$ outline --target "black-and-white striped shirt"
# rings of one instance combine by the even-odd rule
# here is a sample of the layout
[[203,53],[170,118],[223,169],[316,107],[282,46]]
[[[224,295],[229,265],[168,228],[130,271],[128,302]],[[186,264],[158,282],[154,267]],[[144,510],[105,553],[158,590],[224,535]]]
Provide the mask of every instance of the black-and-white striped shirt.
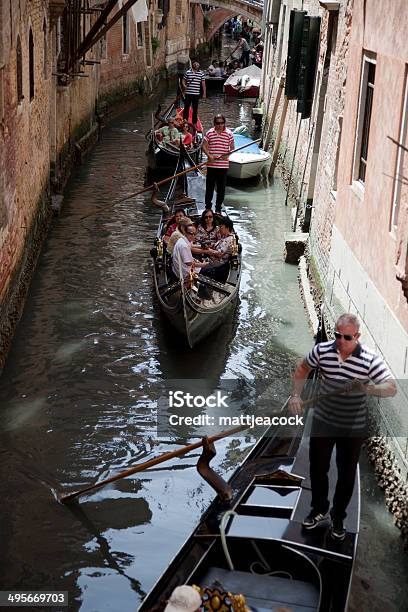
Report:
[[205,76],[204,72],[200,70],[194,72],[192,69],[188,69],[184,75],[184,79],[186,83],[186,88],[185,93],[189,95],[199,95],[201,90],[201,83]]
[[[321,375],[320,395],[333,392],[342,387],[350,380],[359,380],[363,382],[373,381],[377,385],[393,377],[384,361],[371,349],[359,343],[353,352],[347,359],[343,361],[339,352],[335,341],[330,341],[317,344],[305,358],[305,362],[312,368],[319,368]],[[320,420],[333,426],[348,430],[363,429],[366,424],[366,393],[361,393],[336,395],[336,397],[320,400],[315,407],[315,416]]]

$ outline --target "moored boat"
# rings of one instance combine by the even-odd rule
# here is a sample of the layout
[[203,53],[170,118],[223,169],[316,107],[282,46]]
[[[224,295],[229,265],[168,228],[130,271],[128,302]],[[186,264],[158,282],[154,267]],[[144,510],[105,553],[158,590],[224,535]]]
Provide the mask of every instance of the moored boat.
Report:
[[[229,163],[228,176],[232,178],[241,179],[246,179],[258,176],[262,173],[263,168],[269,164],[271,160],[270,153],[260,148],[255,142],[241,151],[231,154],[229,158]],[[251,138],[243,134],[234,132],[234,140],[235,148],[239,148],[246,144],[251,142]]]
[[[163,240],[168,222],[181,207],[188,217],[197,222],[204,209],[205,178],[200,171],[195,170],[188,174],[172,180],[166,200],[171,213],[162,214],[152,254],[155,289],[160,307],[171,323],[186,339],[191,348],[218,327],[232,314],[235,309],[238,297],[241,272],[241,248],[235,235],[235,246],[229,261],[229,270],[225,282],[220,282],[199,273],[192,275],[187,283],[175,277],[172,271],[171,257]],[[193,166],[192,160],[186,150],[180,150],[177,172]],[[200,297],[204,292],[206,299]]]
[[[358,536],[359,520],[359,478],[357,478],[346,521],[347,536],[340,543],[331,538],[327,522],[312,530],[305,530],[301,523],[310,506],[311,494],[308,476],[308,437],[300,438],[301,432],[295,428],[283,430],[277,438],[276,428],[271,427],[256,444],[228,482],[232,493],[229,501],[223,501],[219,494],[204,514],[199,524],[142,603],[139,611],[160,610],[176,586],[186,584],[198,587],[204,601],[216,597],[220,600],[238,596],[236,607],[226,607],[225,610],[255,610],[265,612],[282,607],[293,612],[344,612],[347,608]],[[335,468],[332,464],[329,476],[331,488],[335,479]]]
[[259,95],[261,76],[262,70],[258,67],[254,65],[253,65],[237,70],[227,78],[224,84],[224,93],[226,96],[247,97],[252,97],[257,98]]

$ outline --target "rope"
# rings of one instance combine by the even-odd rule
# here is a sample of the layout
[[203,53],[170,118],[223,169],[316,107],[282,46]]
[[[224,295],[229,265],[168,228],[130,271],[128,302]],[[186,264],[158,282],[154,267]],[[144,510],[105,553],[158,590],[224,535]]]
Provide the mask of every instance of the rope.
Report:
[[225,557],[230,571],[234,571],[234,567],[229,552],[226,540],[226,525],[231,516],[237,516],[237,513],[233,510],[227,510],[223,515],[220,524],[220,533],[222,546]]

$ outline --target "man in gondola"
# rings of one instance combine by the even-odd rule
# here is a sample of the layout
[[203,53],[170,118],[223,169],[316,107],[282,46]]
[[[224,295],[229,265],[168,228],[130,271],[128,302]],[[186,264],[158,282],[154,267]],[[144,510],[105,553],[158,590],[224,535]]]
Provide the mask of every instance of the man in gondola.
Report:
[[189,121],[190,107],[192,107],[192,123],[196,126],[198,118],[198,110],[199,100],[202,92],[202,97],[206,99],[206,89],[205,76],[204,72],[200,70],[200,64],[195,60],[192,64],[192,68],[188,69],[184,75],[182,82],[185,89],[184,97],[185,96],[183,116],[184,120]]
[[216,212],[221,212],[222,205],[224,200],[227,175],[229,164],[228,155],[234,148],[234,138],[232,132],[226,126],[226,120],[223,115],[217,114],[214,118],[214,126],[206,133],[203,144],[203,149],[208,158],[206,182],[205,205],[206,209],[211,209],[213,196],[215,186],[217,190],[216,205]]
[[[300,395],[311,369],[318,369],[321,376],[320,399],[314,408],[310,438],[309,454],[311,487],[312,493],[311,510],[302,523],[305,529],[312,529],[331,518],[331,535],[336,540],[343,540],[345,536],[344,522],[347,507],[352,497],[360,450],[366,436],[366,396],[388,397],[396,394],[396,385],[391,373],[383,360],[371,349],[359,342],[360,334],[360,325],[356,315],[346,313],[337,320],[334,334],[335,340],[316,344],[296,369],[293,378],[293,388],[288,407],[293,414],[301,414],[303,410],[302,401]],[[329,485],[328,476],[333,447],[336,446],[336,460],[338,475],[332,507],[329,515],[329,502],[328,497]]]

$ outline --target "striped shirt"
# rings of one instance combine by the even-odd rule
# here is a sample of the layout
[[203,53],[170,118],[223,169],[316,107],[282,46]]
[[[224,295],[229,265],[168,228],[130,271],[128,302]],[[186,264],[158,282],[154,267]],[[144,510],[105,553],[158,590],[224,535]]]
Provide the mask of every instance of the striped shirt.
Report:
[[[392,375],[385,363],[374,351],[364,345],[358,344],[353,352],[347,359],[343,361],[339,352],[335,341],[330,341],[317,344],[305,358],[306,364],[313,368],[319,368],[321,375],[321,385],[319,394],[331,393],[342,387],[350,380],[359,380],[363,382],[371,381],[375,384],[379,384],[391,379]],[[366,425],[366,393],[358,393],[343,394],[330,398],[320,400],[315,408],[315,418],[333,426],[349,430],[363,429]]]
[[196,71],[190,69],[185,72],[184,79],[186,83],[186,87],[185,94],[192,95],[200,95],[201,89],[201,83],[205,76],[204,72],[200,70]]
[[[210,155],[217,157],[221,155],[228,154],[234,147],[234,138],[232,132],[226,127],[222,132],[218,133],[213,126],[205,135],[205,140],[207,141]],[[207,167],[212,168],[229,168],[229,159],[224,160],[219,160],[213,161],[207,164]]]

